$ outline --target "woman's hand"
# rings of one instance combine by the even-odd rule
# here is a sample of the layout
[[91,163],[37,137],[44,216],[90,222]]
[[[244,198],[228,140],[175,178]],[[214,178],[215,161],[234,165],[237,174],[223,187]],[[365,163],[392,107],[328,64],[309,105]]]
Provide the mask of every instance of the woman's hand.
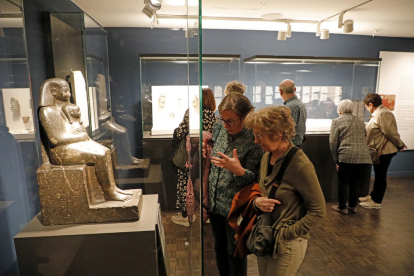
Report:
[[209,139],[205,138],[202,143],[202,155],[205,159],[206,158],[207,146],[207,140]]
[[233,173],[237,176],[242,176],[246,173],[245,172],[244,168],[242,167],[237,154],[237,149],[233,149],[233,159],[228,156],[220,152],[217,152],[218,155],[222,157],[222,158],[215,157],[211,157],[211,162],[218,167],[226,169]]
[[256,207],[260,209],[263,212],[272,212],[274,208],[275,204],[281,204],[281,202],[277,200],[273,199],[269,199],[268,197],[258,197],[257,199],[256,197],[255,203]]
[[399,150],[401,152],[405,150],[406,148],[407,150],[407,147],[404,143],[403,147]]
[[339,165],[337,163],[336,166],[337,171],[339,171]]

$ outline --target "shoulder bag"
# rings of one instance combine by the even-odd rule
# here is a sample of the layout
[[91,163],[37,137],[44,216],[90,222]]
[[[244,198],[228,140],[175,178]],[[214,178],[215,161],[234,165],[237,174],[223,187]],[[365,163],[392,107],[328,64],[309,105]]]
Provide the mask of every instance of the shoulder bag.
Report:
[[[257,221],[252,230],[246,242],[246,246],[249,251],[259,257],[270,255],[272,254],[274,248],[275,242],[276,231],[273,225],[271,213],[266,212],[259,215]],[[288,153],[284,159],[282,163],[281,167],[275,179],[268,198],[274,199],[277,190],[281,182],[284,173],[287,167],[295,153],[300,149],[294,146]]]
[[171,160],[175,166],[176,166],[179,168],[183,168],[186,163],[188,159],[188,153],[186,149],[186,139],[185,137],[181,139],[181,140],[178,148],[174,154]]

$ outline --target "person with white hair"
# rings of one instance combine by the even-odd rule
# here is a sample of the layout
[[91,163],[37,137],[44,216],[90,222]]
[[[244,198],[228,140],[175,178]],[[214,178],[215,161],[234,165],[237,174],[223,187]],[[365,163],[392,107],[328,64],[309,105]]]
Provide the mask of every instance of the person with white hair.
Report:
[[[339,206],[332,206],[333,210],[347,215],[349,209],[352,213],[357,213],[358,193],[359,187],[364,186],[364,183],[369,182],[372,162],[370,155],[369,149],[366,142],[366,129],[363,121],[352,114],[354,110],[354,105],[351,100],[347,99],[341,101],[338,106],[337,110],[340,116],[332,121],[329,140],[330,142],[330,150],[334,159],[338,173],[338,198]],[[349,201],[348,206],[346,203],[348,199],[348,188],[349,190]]]

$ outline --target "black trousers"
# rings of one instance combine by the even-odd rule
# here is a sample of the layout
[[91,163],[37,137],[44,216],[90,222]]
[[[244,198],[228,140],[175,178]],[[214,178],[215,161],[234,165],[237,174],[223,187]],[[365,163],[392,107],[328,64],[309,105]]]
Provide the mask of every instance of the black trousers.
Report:
[[374,166],[375,177],[374,186],[372,192],[370,193],[372,200],[376,203],[377,203],[381,204],[383,200],[387,186],[387,172],[392,159],[396,154],[397,153],[391,153],[393,154],[380,155],[380,164]]
[[371,169],[371,164],[359,164],[343,163],[339,163],[338,178],[338,200],[340,209],[346,209],[346,203],[349,198],[349,207],[356,207],[358,202],[358,195],[359,187],[363,187],[365,185],[369,185]]
[[221,276],[247,276],[247,258],[239,258],[233,257],[236,245],[235,244],[235,239],[234,237],[235,233],[228,223],[226,217],[216,214],[210,213],[210,222],[214,239],[214,247],[216,255],[216,260],[219,271]]

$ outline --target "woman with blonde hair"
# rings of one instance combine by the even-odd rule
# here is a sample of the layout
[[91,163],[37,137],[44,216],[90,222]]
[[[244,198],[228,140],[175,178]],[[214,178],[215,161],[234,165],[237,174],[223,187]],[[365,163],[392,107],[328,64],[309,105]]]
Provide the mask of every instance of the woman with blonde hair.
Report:
[[248,114],[245,121],[246,127],[252,129],[255,137],[255,141],[265,152],[261,161],[259,176],[259,184],[261,196],[254,200],[254,207],[262,212],[271,213],[272,225],[278,230],[272,254],[262,257],[257,257],[260,276],[289,275],[294,275],[301,264],[306,252],[310,229],[316,225],[326,214],[324,197],[313,165],[303,151],[299,149],[293,156],[285,170],[283,177],[275,194],[274,199],[268,198],[276,177],[286,156],[294,146],[291,140],[295,135],[295,125],[289,108],[282,106],[271,106]]

